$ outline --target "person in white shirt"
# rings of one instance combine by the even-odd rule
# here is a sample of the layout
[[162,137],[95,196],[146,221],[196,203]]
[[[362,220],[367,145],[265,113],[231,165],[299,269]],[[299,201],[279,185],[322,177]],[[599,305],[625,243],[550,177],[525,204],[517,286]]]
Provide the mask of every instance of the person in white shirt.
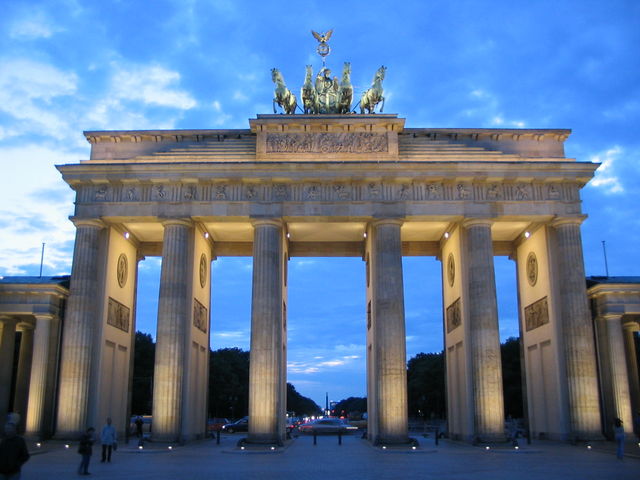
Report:
[[109,416],[106,420],[106,423],[101,430],[100,439],[102,446],[102,456],[101,463],[107,462],[111,462],[112,450],[115,450],[117,440],[117,436],[115,428],[112,424],[112,420]]

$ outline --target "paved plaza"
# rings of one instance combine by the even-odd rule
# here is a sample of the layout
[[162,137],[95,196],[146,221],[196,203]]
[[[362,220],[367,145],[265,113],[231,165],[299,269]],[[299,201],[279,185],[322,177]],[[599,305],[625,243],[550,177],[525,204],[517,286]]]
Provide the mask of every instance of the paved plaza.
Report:
[[[627,444],[628,456],[622,461],[616,460],[613,443],[595,444],[589,451],[585,445],[575,446],[552,442],[535,442],[530,445],[522,444],[518,451],[509,447],[487,449],[443,440],[436,447],[433,438],[420,438],[420,447],[414,451],[407,448],[382,450],[374,447],[358,436],[343,437],[343,444],[339,445],[335,436],[322,436],[317,438],[317,446],[313,446],[313,437],[301,436],[274,452],[267,448],[239,451],[235,445],[242,436],[237,434],[222,437],[219,445],[212,439],[169,450],[166,445],[154,445],[147,443],[143,451],[137,450],[133,441],[128,445],[122,445],[114,454],[112,463],[100,464],[100,446],[95,446],[90,466],[91,478],[172,480],[177,479],[249,479],[270,480],[301,479],[305,480],[326,479],[402,479],[409,478],[446,480],[451,479],[551,479],[560,478],[564,480],[613,479],[638,479],[640,475],[640,448],[634,444]],[[23,480],[42,479],[60,480],[78,478],[76,470],[81,457],[76,453],[77,444],[66,450],[61,442],[44,443],[23,469]]]

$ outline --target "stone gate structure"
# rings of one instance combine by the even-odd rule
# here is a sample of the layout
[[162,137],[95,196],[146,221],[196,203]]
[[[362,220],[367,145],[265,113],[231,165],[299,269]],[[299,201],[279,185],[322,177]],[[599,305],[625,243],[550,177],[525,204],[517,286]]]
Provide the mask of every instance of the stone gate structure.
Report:
[[[402,256],[435,256],[442,261],[443,318],[446,358],[449,434],[456,439],[490,441],[504,439],[504,414],[493,256],[506,254],[516,262],[522,350],[526,373],[527,410],[532,435],[548,438],[595,438],[603,433],[594,333],[586,292],[580,232],[582,220],[580,191],[598,166],[565,157],[563,144],[571,131],[543,129],[451,129],[405,128],[403,119],[391,114],[367,115],[258,115],[246,130],[110,131],[84,132],[92,146],[90,159],[58,168],[77,196],[73,220],[77,230],[70,289],[65,318],[57,399],[56,436],[72,436],[110,414],[121,430],[128,422],[128,394],[132,370],[137,264],[145,256],[162,256],[153,409],[153,437],[162,440],[193,439],[205,433],[210,304],[210,264],[217,256],[253,256],[249,442],[280,443],[285,435],[287,331],[287,261],[293,256],[358,256],[366,263],[366,318],[369,439],[376,443],[408,442],[406,364]],[[614,405],[619,417],[630,414],[629,394]],[[628,375],[616,361],[616,380]],[[621,336],[612,335],[617,349]]]

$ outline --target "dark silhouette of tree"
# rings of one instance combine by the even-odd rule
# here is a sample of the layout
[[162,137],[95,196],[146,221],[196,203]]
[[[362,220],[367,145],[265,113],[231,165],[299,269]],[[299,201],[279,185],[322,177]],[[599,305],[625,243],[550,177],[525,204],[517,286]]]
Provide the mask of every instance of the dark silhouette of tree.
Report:
[[332,411],[332,415],[348,417],[350,419],[356,420],[361,419],[363,413],[367,412],[367,397],[349,397],[336,403]]
[[505,416],[515,418],[523,418],[523,398],[520,353],[520,343],[519,338],[511,337],[501,344],[502,373]]
[[236,348],[226,348],[210,352],[209,379],[209,416],[213,417],[234,419],[243,417],[248,414],[249,381],[249,352]]
[[292,412],[296,416],[309,416],[321,414],[321,409],[314,401],[307,397],[302,396],[291,383],[287,383],[287,411]]
[[134,361],[132,385],[132,398],[131,413],[134,415],[144,415],[151,414],[152,410],[153,381],[155,354],[155,344],[150,334],[147,334],[137,331],[135,335],[134,354]]
[[419,353],[408,361],[407,377],[408,387],[408,402],[409,416],[427,419],[432,418],[444,418],[446,414],[445,373],[444,368],[444,353]]

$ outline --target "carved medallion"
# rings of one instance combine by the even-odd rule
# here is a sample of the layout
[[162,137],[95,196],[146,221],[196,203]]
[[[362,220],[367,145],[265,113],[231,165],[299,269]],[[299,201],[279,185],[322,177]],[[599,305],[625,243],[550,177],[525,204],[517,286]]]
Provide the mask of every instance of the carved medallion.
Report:
[[447,276],[448,282],[451,287],[454,285],[455,277],[455,262],[454,257],[452,253],[450,253],[447,259]]
[[200,258],[199,271],[199,278],[201,287],[204,288],[207,282],[206,283],[207,277],[207,258],[205,254],[203,253]]
[[528,282],[531,286],[535,286],[537,282],[538,274],[538,265],[536,256],[534,252],[530,252],[527,258],[526,263],[526,274]]
[[118,258],[117,265],[117,272],[116,272],[118,284],[122,289],[126,284],[128,276],[128,263],[127,258],[125,254],[121,254]]

